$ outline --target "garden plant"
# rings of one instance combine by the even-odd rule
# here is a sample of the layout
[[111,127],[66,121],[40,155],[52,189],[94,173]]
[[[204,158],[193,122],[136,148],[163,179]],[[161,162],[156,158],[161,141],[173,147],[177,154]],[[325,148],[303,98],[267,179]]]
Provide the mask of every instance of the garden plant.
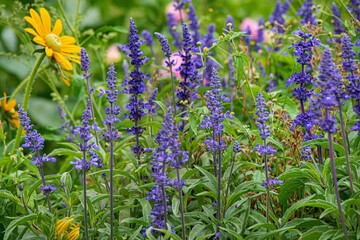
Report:
[[0,5],[0,127],[0,239],[127,239],[191,240],[220,239],[338,240],[360,239],[360,5],[360,0],[252,0],[244,1],[226,0],[161,0],[145,1],[36,0],[32,1],[6,1]]

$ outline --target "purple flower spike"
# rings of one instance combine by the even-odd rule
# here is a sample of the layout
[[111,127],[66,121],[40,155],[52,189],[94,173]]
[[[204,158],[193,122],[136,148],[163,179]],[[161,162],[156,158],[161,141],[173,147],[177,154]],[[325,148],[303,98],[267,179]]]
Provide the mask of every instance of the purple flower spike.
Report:
[[299,12],[295,15],[300,16],[304,17],[299,21],[304,25],[305,25],[309,23],[312,25],[317,25],[316,17],[314,13],[313,12],[313,8],[315,5],[313,4],[313,0],[305,0],[303,5],[299,10]]

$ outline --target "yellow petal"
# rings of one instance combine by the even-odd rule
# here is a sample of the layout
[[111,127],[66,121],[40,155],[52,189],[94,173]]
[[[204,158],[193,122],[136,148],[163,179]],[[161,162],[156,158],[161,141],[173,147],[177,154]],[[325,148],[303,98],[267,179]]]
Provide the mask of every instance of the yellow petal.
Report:
[[46,46],[45,50],[46,54],[48,57],[52,57],[53,53],[53,50],[50,48]]
[[57,19],[54,26],[52,33],[58,36],[61,34],[63,26],[62,27],[62,23],[60,19]]
[[60,76],[61,80],[69,87],[70,87],[70,83],[67,79],[62,76]]
[[4,105],[4,107],[5,111],[9,111],[8,112],[12,110],[16,105],[16,100],[12,99],[14,100],[11,100],[8,104]]
[[26,16],[25,19],[28,23],[32,25],[38,34],[42,37],[44,37],[44,35],[41,35],[41,32],[40,28],[34,19],[30,17]]
[[62,46],[61,50],[66,53],[79,53],[81,52],[81,48],[80,46],[72,45],[64,45],[66,46]]
[[74,59],[70,59],[70,61],[80,64],[82,63],[78,60]]
[[34,40],[33,41],[38,44],[44,46],[46,46],[46,43],[44,39],[40,37],[36,37],[32,39]]
[[34,29],[30,28],[25,28],[25,32],[26,31],[29,33],[34,35],[35,36],[39,36],[35,31]]
[[20,120],[18,119],[15,119],[11,120],[12,124],[17,128],[18,128],[20,124]]
[[63,56],[75,59],[81,59],[81,57],[77,55],[70,54],[66,53],[62,53],[62,55],[65,55]]
[[66,70],[72,70],[73,68],[71,64],[64,56],[57,52],[54,52],[54,57],[57,62]]
[[38,31],[37,31],[41,37],[44,37],[45,35],[45,33],[43,25],[40,17],[36,11],[32,9],[30,9],[30,14],[32,18],[35,22],[38,27]]
[[69,36],[64,36],[60,37],[60,39],[63,47],[65,45],[70,45],[75,43],[76,41],[77,40],[73,37]]
[[18,118],[19,114],[16,110],[15,113],[10,116],[13,118]]
[[45,35],[50,34],[51,32],[51,20],[50,16],[48,12],[45,8],[40,8],[40,13]]

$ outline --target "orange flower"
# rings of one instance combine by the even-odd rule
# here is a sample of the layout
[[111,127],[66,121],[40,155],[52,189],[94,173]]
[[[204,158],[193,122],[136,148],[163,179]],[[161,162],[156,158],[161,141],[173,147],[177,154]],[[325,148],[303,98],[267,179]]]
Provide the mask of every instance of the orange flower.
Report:
[[[80,46],[73,45],[76,43],[75,38],[70,36],[60,36],[63,27],[60,19],[57,19],[53,28],[51,32],[51,20],[50,16],[48,12],[45,8],[40,8],[40,15],[34,10],[30,8],[30,17],[26,15],[25,20],[34,27],[32,28],[25,28],[25,31],[35,36],[33,39],[34,42],[40,45],[45,47],[45,53],[49,58],[53,59],[61,65],[63,69],[70,71],[74,69],[70,61],[80,64],[80,56],[73,54],[79,54],[81,50]],[[72,76],[70,73],[61,71],[62,73],[61,79],[69,86],[70,85],[69,81],[65,75]]]
[[5,92],[4,94],[4,99],[1,101],[0,99],[0,105],[1,111],[5,111],[4,112],[2,115],[5,117],[6,115],[8,119],[17,129],[19,127],[20,123],[19,117],[18,119],[19,114],[15,109],[16,104],[16,100],[9,100],[11,101],[7,102],[7,96]]

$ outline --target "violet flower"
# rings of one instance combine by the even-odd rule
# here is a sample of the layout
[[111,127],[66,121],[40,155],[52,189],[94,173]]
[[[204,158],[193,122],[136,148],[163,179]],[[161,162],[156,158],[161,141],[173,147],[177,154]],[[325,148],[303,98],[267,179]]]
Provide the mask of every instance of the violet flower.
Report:
[[191,104],[196,97],[197,99],[196,92],[198,84],[197,81],[198,77],[197,76],[197,72],[194,65],[194,60],[191,53],[192,47],[192,41],[188,26],[185,22],[183,25],[183,52],[179,52],[180,57],[181,55],[182,61],[181,66],[175,70],[180,71],[180,76],[182,77],[182,81],[180,81],[178,90],[177,91],[176,96],[179,100],[176,105],[179,107],[181,112],[183,112],[181,116],[187,116],[187,104]]
[[302,16],[302,19],[299,21],[304,25],[310,23],[310,25],[317,25],[316,15],[313,12],[315,7],[315,11],[317,9],[313,3],[313,0],[305,0],[303,6],[301,7],[296,15],[297,16]]
[[229,112],[223,113],[222,101],[229,102],[229,99],[225,95],[227,94],[221,94],[221,86],[220,79],[217,72],[215,68],[213,70],[211,80],[211,90],[206,91],[207,104],[210,114],[205,116],[204,120],[201,121],[200,129],[209,128],[213,136],[203,143],[208,144],[208,151],[213,152],[214,169],[218,178],[218,182],[217,217],[217,233],[221,232],[220,231],[221,213],[221,186],[222,164],[222,152],[226,147],[221,137],[221,133],[223,132],[223,127],[222,121],[226,118],[235,118]]
[[[337,180],[334,155],[333,140],[333,135],[337,128],[336,123],[337,121],[335,117],[330,114],[330,110],[332,110],[337,106],[342,106],[339,104],[339,100],[342,94],[339,91],[339,87],[338,83],[339,78],[338,74],[339,74],[335,64],[331,60],[332,56],[330,48],[327,46],[324,51],[322,58],[321,65],[319,70],[320,72],[318,84],[319,84],[321,88],[321,92],[317,95],[317,99],[313,96],[311,100],[311,106],[313,110],[314,116],[319,119],[319,124],[322,130],[328,132],[329,154],[330,158],[333,182],[334,185],[340,219],[343,229],[345,235],[345,239],[348,239],[346,225],[343,214]],[[322,108],[326,114],[324,115],[322,113]]]
[[169,27],[169,31],[173,38],[174,38],[174,42],[173,43],[175,47],[180,48],[182,47],[182,44],[180,40],[180,33],[176,31],[177,24],[176,23],[175,18],[172,13],[168,13],[167,16],[167,23]]
[[43,170],[43,166],[45,162],[54,162],[57,160],[49,155],[47,157],[45,153],[41,157],[40,151],[43,149],[45,140],[41,136],[36,129],[33,129],[33,124],[31,124],[31,121],[27,114],[24,110],[21,105],[18,105],[18,109],[20,121],[20,125],[22,125],[24,130],[26,131],[25,142],[21,147],[27,148],[36,154],[36,157],[33,157],[33,161],[29,163],[36,165],[39,169],[40,174],[43,185],[39,189],[43,191],[43,193],[47,198],[48,208],[50,213],[52,212],[51,207],[50,196],[49,194],[57,190],[53,185],[46,185],[45,178]]
[[[354,60],[355,55],[356,57],[356,53],[352,50],[353,46],[353,45],[350,38],[347,34],[344,33],[342,38],[341,41],[343,49],[343,53],[342,51],[341,56],[343,59],[342,64],[344,69],[348,74],[346,78],[350,81],[346,88],[352,98],[355,100],[356,104],[353,109],[358,118],[360,118],[360,77],[356,74],[354,73],[358,68],[355,61]],[[360,136],[360,120],[356,122],[354,126],[350,128],[351,130],[358,131]]]
[[[157,58],[153,47],[154,43],[152,36],[150,32],[146,30],[143,30],[141,34],[141,35],[145,40],[145,42],[150,48],[155,61],[156,66],[159,66]],[[157,68],[157,72],[159,75],[159,68]]]
[[277,0],[275,7],[272,13],[269,18],[269,22],[273,27],[274,25],[274,31],[276,31],[278,33],[283,33],[285,32],[283,28],[280,25],[284,26],[285,24],[285,20],[282,15],[283,13],[281,4],[281,0]]
[[270,200],[270,196],[269,189],[271,182],[270,184],[268,165],[267,157],[268,155],[272,155],[277,152],[276,151],[272,146],[268,145],[267,144],[267,138],[270,137],[270,128],[266,123],[266,122],[269,118],[269,113],[266,108],[265,106],[266,106],[265,100],[261,92],[260,91],[257,97],[255,106],[257,107],[257,111],[255,113],[257,116],[257,124],[256,122],[257,127],[260,132],[260,136],[264,143],[261,146],[258,142],[256,147],[252,150],[257,151],[264,156],[265,172],[266,178],[265,187],[267,191],[266,192],[266,219],[268,223],[269,221]]
[[[298,43],[292,43],[292,46],[288,49],[294,48],[293,54],[298,57],[296,59],[299,64],[301,64],[301,72],[295,72],[287,81],[287,88],[294,82],[298,85],[294,89],[293,96],[297,98],[300,102],[301,109],[301,113],[293,120],[293,124],[290,129],[292,131],[296,125],[300,126],[305,128],[306,133],[305,139],[307,140],[314,139],[318,137],[311,132],[311,130],[318,121],[317,119],[313,117],[313,113],[310,111],[306,112],[305,107],[305,102],[313,95],[314,95],[313,91],[312,86],[317,87],[316,83],[316,79],[312,77],[310,73],[307,72],[311,60],[313,55],[313,47],[317,46],[322,47],[321,42],[312,35],[310,33],[301,31],[299,27],[299,29],[293,33],[301,38]],[[322,164],[322,154],[321,147],[317,146],[318,153],[319,163]]]
[[[91,116],[90,97],[89,99],[86,108],[83,112],[81,125],[76,127],[74,132],[79,135],[83,142],[78,144],[82,153],[82,160],[74,159],[74,161],[69,164],[74,164],[76,169],[83,169],[83,190],[84,212],[84,218],[85,236],[87,240],[89,239],[88,229],[87,210],[86,174],[89,169],[91,165],[98,166],[98,164],[101,160],[98,155],[93,151],[100,148],[92,141],[93,135],[91,134],[91,130],[101,130],[95,125],[90,125]],[[87,152],[90,156],[90,160],[87,162]]]
[[265,25],[263,17],[262,16],[259,18],[258,25],[259,26],[257,35],[256,44],[254,48],[257,51],[261,50],[261,46],[264,42],[264,35]]
[[360,21],[360,1],[358,0],[350,0],[350,5],[349,9],[352,13],[353,15],[354,13],[355,18]]
[[121,85],[125,88],[120,92],[130,94],[130,103],[126,105],[126,109],[130,110],[129,114],[125,113],[125,117],[129,118],[130,120],[134,122],[134,126],[127,129],[128,133],[136,135],[136,145],[132,149],[133,153],[137,158],[140,165],[140,157],[144,150],[145,149],[140,146],[139,139],[144,129],[145,128],[139,127],[139,122],[146,114],[144,111],[145,105],[141,96],[145,91],[144,79],[148,79],[148,74],[144,74],[140,69],[143,64],[149,59],[142,55],[143,53],[140,48],[140,47],[144,42],[140,40],[140,39],[137,33],[136,26],[132,18],[130,18],[130,27],[129,42],[127,45],[131,52],[130,56],[131,58],[131,64],[134,68],[130,74],[129,79],[125,79],[124,83]]
[[[84,79],[86,79],[87,87],[87,89],[89,93],[89,98],[91,110],[92,120],[95,125],[96,125],[96,119],[95,117],[93,103],[92,98],[92,94],[94,90],[90,85],[89,78],[90,78],[92,74],[90,72],[89,74],[90,66],[90,60],[86,51],[82,46],[81,51],[81,70],[84,71],[83,78]],[[99,145],[99,143],[96,129],[94,129],[95,133],[96,144]]]
[[189,27],[191,31],[193,31],[192,37],[193,41],[193,46],[196,46],[198,41],[200,41],[201,37],[201,35],[199,31],[200,27],[198,23],[198,18],[196,14],[194,6],[190,3],[188,7],[189,11],[188,13],[189,23]]
[[333,2],[332,5],[332,11],[333,15],[332,20],[333,18],[334,32],[335,34],[340,35],[340,34],[345,32],[344,28],[343,30],[343,25],[341,21],[342,17],[340,13],[339,9],[335,2]]
[[[156,113],[156,109],[159,107],[157,103],[155,102],[157,97],[158,91],[158,87],[151,92],[148,102],[145,105],[145,107],[148,111],[149,118],[149,122],[152,122],[151,117],[154,117],[155,119]],[[150,125],[150,134],[151,138],[153,137],[152,128]]]
[[156,32],[155,35],[157,38],[162,48],[164,55],[167,59],[165,62],[170,71],[171,76],[172,92],[172,102],[174,111],[174,115],[176,115],[175,96],[174,77],[173,73],[172,68],[174,65],[174,60],[171,60],[170,58],[172,54],[171,52],[171,48],[169,42],[164,36],[159,33]]
[[[214,36],[215,30],[215,24],[209,24],[208,31],[208,33],[204,35],[204,36],[201,41],[201,46],[205,48],[205,47],[209,49],[213,46],[213,44],[217,42]],[[218,69],[219,67],[212,59],[208,58],[207,57],[205,64],[204,78],[209,81],[209,85],[210,84],[212,72],[214,67],[215,68]],[[208,53],[209,56],[214,56],[214,53]]]

